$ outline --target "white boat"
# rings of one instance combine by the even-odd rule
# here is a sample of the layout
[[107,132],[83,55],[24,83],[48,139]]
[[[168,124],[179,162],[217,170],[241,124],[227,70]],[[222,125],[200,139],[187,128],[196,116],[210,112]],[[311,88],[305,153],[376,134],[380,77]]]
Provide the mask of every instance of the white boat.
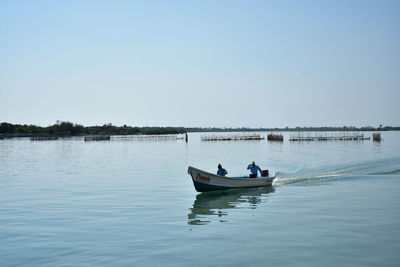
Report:
[[236,177],[231,177],[221,176],[214,174],[189,166],[188,169],[188,173],[191,177],[195,188],[198,192],[205,192],[209,191],[222,190],[236,188],[251,188],[260,187],[271,186],[273,181],[275,177],[275,174],[266,177],[250,178],[248,176]]

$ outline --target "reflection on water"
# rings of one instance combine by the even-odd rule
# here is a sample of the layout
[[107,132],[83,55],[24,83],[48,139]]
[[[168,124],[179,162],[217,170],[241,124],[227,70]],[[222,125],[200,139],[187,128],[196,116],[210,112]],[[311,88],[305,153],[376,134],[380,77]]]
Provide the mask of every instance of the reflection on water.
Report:
[[203,225],[211,222],[211,216],[216,216],[221,217],[219,221],[222,222],[227,222],[227,220],[221,218],[224,216],[228,216],[228,209],[244,208],[241,204],[248,204],[248,208],[254,209],[265,200],[262,196],[276,191],[273,187],[263,187],[261,188],[235,189],[203,193],[198,194],[188,215],[188,224],[193,225]]

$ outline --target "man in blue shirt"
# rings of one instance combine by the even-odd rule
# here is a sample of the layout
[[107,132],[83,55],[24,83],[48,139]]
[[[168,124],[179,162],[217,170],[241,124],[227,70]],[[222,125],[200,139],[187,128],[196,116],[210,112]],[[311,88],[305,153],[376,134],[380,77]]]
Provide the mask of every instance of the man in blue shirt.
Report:
[[224,176],[228,173],[224,168],[222,168],[221,164],[218,164],[218,168],[217,175]]
[[250,170],[250,173],[249,177],[252,178],[257,178],[258,174],[258,170],[259,171],[261,175],[262,171],[261,169],[258,165],[257,166],[253,160],[252,164],[248,165],[247,169]]

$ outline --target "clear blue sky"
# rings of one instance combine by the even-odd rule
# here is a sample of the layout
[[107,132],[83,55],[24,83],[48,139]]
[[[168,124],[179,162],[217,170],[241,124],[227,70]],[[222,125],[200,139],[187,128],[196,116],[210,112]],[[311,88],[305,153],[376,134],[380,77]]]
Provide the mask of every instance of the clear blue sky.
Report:
[[89,125],[112,123],[116,125],[149,126],[256,127],[331,126],[400,125],[400,1],[337,0],[333,1],[163,1],[16,1],[0,1],[0,122],[36,124],[46,126],[62,120]]

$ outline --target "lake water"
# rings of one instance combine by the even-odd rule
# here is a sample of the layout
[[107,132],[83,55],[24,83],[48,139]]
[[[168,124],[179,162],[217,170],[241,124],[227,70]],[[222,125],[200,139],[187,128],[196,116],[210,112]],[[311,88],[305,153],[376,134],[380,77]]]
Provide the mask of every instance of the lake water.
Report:
[[[56,141],[31,141],[27,139],[12,139],[0,140],[0,266],[7,266],[338,266],[400,266],[400,132],[382,132],[382,143],[370,141],[291,142],[285,132],[285,142],[250,141],[201,142],[199,134],[191,133],[187,144],[182,140],[165,141],[117,140],[98,142],[84,142],[81,137]],[[197,194],[187,171],[189,165],[215,173],[219,162],[233,175],[247,174],[246,167],[253,160],[263,168],[275,171],[277,177],[272,188],[260,188]]]

